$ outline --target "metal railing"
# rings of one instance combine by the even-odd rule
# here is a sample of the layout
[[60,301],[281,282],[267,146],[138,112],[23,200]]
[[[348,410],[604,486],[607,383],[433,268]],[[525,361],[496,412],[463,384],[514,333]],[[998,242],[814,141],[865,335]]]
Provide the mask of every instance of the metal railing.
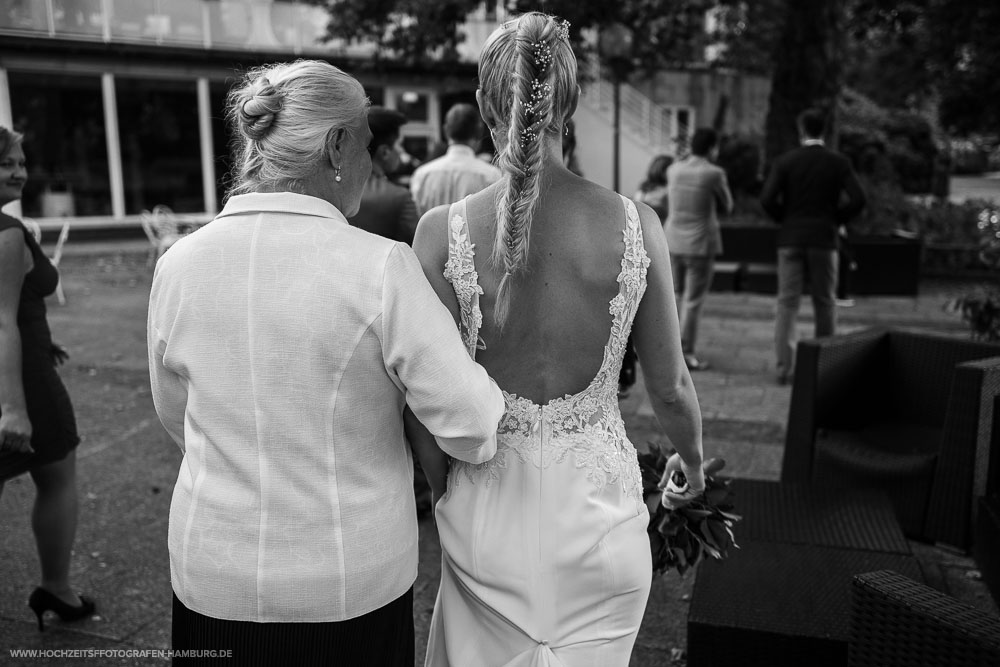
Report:
[[[632,133],[657,153],[664,153],[679,157],[686,155],[694,125],[694,108],[684,105],[662,105],[654,102],[647,96],[629,84],[623,82],[620,86],[620,117],[623,131]],[[611,123],[614,101],[614,82],[602,76],[599,65],[594,60],[581,64],[581,69],[586,68],[589,81],[583,92],[584,100],[600,111]]]

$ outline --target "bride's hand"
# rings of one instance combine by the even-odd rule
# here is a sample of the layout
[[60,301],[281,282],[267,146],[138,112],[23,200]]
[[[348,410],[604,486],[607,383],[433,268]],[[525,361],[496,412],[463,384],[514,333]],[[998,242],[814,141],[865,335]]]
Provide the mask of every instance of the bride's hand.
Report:
[[[705,480],[704,465],[693,467],[687,466],[676,452],[667,461],[663,475],[658,486],[662,491],[661,503],[668,509],[677,509],[688,504],[705,491]],[[681,486],[674,482],[674,475],[678,472],[682,473],[685,481]]]

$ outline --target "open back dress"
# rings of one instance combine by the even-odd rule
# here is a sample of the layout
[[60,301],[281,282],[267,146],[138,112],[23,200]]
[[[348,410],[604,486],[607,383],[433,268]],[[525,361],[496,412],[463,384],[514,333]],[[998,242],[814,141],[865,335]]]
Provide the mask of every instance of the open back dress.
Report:
[[[477,465],[452,461],[446,493],[435,509],[442,550],[441,582],[431,624],[426,663],[427,667],[627,666],[651,586],[651,558],[647,530],[649,516],[641,495],[641,478],[635,447],[628,441],[617,398],[619,372],[632,323],[646,286],[647,257],[635,204],[622,196],[625,211],[624,244],[618,292],[608,305],[613,322],[599,371],[585,390],[540,404],[504,391],[506,410],[498,428],[498,450],[493,460]],[[444,274],[453,286],[460,306],[460,329],[470,355],[475,356],[482,319],[477,276],[464,199],[449,210],[449,252]]]

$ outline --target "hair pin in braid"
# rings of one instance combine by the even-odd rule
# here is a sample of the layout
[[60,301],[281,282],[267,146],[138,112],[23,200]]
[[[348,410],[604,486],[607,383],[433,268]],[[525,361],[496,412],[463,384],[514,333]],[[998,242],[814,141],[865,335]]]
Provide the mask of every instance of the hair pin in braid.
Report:
[[569,44],[570,38],[570,33],[569,33],[571,25],[569,21],[564,19],[558,23],[558,26],[556,30],[556,34],[557,38]]
[[538,67],[540,72],[544,72],[551,66],[553,59],[552,46],[547,42],[536,42],[531,45],[534,57],[534,64]]

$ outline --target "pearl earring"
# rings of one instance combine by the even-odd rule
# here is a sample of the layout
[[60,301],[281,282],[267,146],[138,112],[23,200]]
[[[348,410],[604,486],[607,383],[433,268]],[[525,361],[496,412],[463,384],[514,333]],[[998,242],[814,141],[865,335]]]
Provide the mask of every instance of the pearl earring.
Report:
[[340,182],[342,181],[341,172],[341,166],[338,166],[334,169],[336,169],[335,176],[335,180],[336,182]]

